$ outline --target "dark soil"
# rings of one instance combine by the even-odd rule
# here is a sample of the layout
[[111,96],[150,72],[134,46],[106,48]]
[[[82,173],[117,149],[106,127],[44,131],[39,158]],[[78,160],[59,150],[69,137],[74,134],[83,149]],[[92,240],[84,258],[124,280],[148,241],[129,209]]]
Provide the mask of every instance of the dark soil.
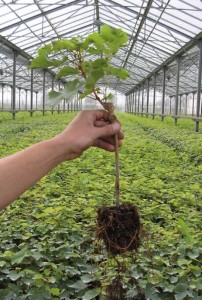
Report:
[[122,284],[118,278],[115,278],[107,288],[106,293],[107,295],[107,299],[110,300],[121,300],[119,299],[124,300],[125,298],[125,296],[126,292],[122,285]]
[[140,228],[141,228],[139,215],[138,211],[136,207],[129,203],[125,203],[116,208],[116,206],[110,207],[103,207],[99,208],[98,213],[98,237],[104,240],[106,247],[108,252],[115,255],[135,250],[139,247],[140,243]]

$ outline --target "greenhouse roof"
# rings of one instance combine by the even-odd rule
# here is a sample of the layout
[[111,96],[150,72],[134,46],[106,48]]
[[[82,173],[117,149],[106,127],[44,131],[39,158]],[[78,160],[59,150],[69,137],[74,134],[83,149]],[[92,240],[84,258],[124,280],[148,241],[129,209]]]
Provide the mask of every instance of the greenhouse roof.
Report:
[[[75,36],[85,36],[98,30],[104,23],[116,28],[121,28],[128,34],[129,40],[127,46],[121,50],[113,60],[113,64],[117,67],[127,69],[131,76],[126,80],[114,79],[108,83],[110,87],[125,94],[129,93],[134,87],[143,83],[146,78],[152,78],[153,73],[158,73],[157,80],[159,84],[162,80],[161,71],[163,66],[169,66],[167,88],[166,92],[170,95],[174,94],[174,85],[176,73],[176,57],[182,56],[181,70],[182,70],[181,88],[188,92],[194,91],[197,87],[198,59],[199,53],[197,45],[202,36],[202,0],[113,0],[53,0],[0,0],[0,83],[12,85],[13,71],[13,50],[17,50],[17,71],[16,86],[27,89],[31,88],[28,79],[30,72],[27,68],[30,59],[36,56],[38,48],[55,39],[68,38]],[[34,80],[34,90],[41,90],[41,80]]]

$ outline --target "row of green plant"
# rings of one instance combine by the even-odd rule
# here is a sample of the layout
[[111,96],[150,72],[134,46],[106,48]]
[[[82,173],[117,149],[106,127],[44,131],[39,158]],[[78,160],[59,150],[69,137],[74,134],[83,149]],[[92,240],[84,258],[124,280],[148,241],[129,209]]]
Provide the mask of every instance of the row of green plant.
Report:
[[[117,116],[123,125],[125,137],[120,153],[121,183],[121,202],[132,202],[139,209],[142,224],[141,245],[137,253],[131,253],[115,257],[109,257],[102,242],[96,238],[96,224],[97,208],[103,205],[112,205],[114,200],[114,155],[95,148],[86,151],[79,159],[63,163],[47,175],[9,207],[0,214],[0,300],[44,299],[106,299],[108,286],[118,274],[123,284],[125,299],[172,300],[191,299],[202,300],[202,279],[201,274],[202,252],[202,225],[201,218],[202,198],[201,151],[202,136],[193,132],[190,125],[173,126],[168,122],[162,122],[130,115],[121,114]],[[60,132],[73,117],[75,113],[54,115],[36,116],[31,118],[25,114],[19,115],[16,121],[1,116],[0,152],[2,157],[20,150],[38,141],[49,138]],[[193,153],[196,159],[191,159]]]

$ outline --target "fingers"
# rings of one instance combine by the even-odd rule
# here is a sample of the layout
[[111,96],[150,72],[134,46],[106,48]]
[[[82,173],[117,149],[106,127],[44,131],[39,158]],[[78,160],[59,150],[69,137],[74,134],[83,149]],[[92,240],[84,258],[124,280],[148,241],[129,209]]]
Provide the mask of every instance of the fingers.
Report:
[[98,120],[102,120],[109,121],[109,112],[105,111],[107,110],[102,110],[103,109],[99,110],[96,110],[94,111],[94,115],[95,121]]
[[106,125],[106,126],[99,127],[95,128],[96,130],[96,132],[97,138],[104,137],[109,137],[114,135],[119,132],[120,132],[120,128],[121,128],[120,124],[118,122],[114,122],[116,123]]
[[[111,151],[109,152],[114,152],[115,150],[115,143],[114,138],[110,138],[106,139],[98,139],[95,141],[93,146],[100,148],[104,150]],[[120,148],[122,145],[122,141],[120,140],[118,140],[118,147]]]
[[109,143],[104,141],[105,140],[97,139],[94,144],[94,146],[99,148],[110,152],[114,152],[115,150],[115,146]]

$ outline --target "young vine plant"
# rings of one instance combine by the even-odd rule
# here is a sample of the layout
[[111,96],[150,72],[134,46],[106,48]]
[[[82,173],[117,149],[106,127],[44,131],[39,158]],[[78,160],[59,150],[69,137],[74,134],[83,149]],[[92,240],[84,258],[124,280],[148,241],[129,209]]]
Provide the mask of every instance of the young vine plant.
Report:
[[[94,99],[100,103],[105,110],[109,111],[110,117],[110,121],[113,122],[116,118],[114,115],[114,106],[111,102],[115,96],[107,90],[107,85],[112,77],[116,77],[124,80],[129,77],[129,73],[124,68],[117,68],[112,65],[112,58],[117,54],[121,47],[125,47],[128,40],[127,34],[121,29],[112,28],[107,25],[103,25],[100,30],[100,32],[95,32],[84,38],[79,36],[68,39],[55,40],[38,50],[38,56],[31,61],[30,69],[44,69],[51,68],[57,70],[56,75],[57,79],[64,79],[66,82],[63,89],[59,89],[58,91],[52,90],[48,93],[48,101],[53,103],[54,105],[58,104],[64,99],[68,102],[72,101],[77,94],[81,100],[87,96]],[[117,178],[116,199],[119,203],[118,179]],[[116,157],[116,163],[117,175],[118,177],[118,157]],[[115,137],[115,144],[117,144],[117,137]],[[118,150],[116,149],[116,156],[118,155]],[[101,85],[105,87],[101,90]]]

